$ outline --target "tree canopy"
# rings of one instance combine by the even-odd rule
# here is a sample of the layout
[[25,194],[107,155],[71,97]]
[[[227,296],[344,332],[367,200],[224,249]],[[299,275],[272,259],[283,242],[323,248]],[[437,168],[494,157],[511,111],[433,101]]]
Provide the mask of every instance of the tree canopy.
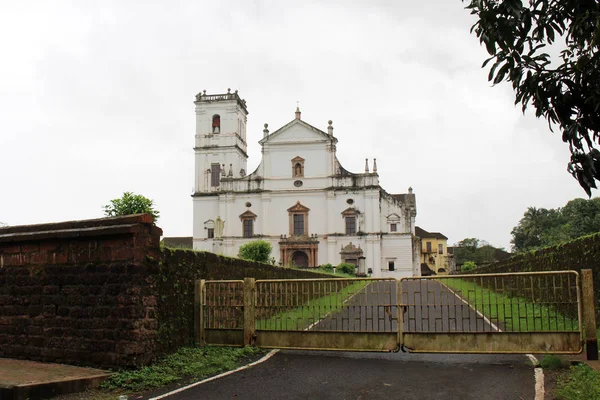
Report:
[[143,213],[151,214],[155,222],[159,219],[159,211],[155,210],[153,200],[147,198],[142,195],[131,193],[133,192],[124,192],[122,197],[110,201],[110,204],[102,206],[106,216],[119,216]]
[[459,266],[463,265],[468,262],[472,262],[477,265],[486,265],[500,260],[509,256],[502,248],[497,248],[488,243],[487,241],[475,238],[465,238],[454,245],[454,254],[456,265]]
[[592,233],[600,232],[600,198],[584,199],[579,198],[569,201],[563,208],[551,209],[529,207],[519,222],[511,232],[513,250],[519,252],[537,249],[543,247],[554,245]]
[[[491,63],[488,79],[495,85],[503,81],[511,82],[516,95],[515,104],[521,104],[524,113],[530,103],[535,109],[536,117],[544,117],[548,122],[550,130],[557,126],[562,132],[562,140],[568,144],[571,154],[568,170],[578,181],[587,194],[591,197],[591,188],[597,188],[596,181],[600,180],[600,152],[597,148],[600,143],[600,23],[600,3],[596,0],[528,0],[524,5],[522,0],[470,0],[467,7],[478,19],[471,29],[485,46],[491,56],[483,63],[483,67]],[[551,56],[552,46],[561,50],[557,56]]]
[[271,244],[263,240],[255,240],[257,241],[252,241],[241,246],[240,245],[238,256],[243,259],[248,260],[266,263],[271,262],[270,257],[272,249]]

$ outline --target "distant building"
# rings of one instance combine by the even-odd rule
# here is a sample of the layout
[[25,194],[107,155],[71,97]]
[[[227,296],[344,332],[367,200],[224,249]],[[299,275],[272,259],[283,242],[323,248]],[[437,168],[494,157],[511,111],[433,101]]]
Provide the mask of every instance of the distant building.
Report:
[[196,96],[195,171],[193,202],[193,248],[236,257],[240,245],[262,238],[272,244],[274,258],[283,265],[296,265],[302,267],[315,267],[321,264],[346,262],[356,264],[359,272],[379,277],[401,277],[419,274],[419,250],[414,235],[417,199],[411,189],[403,195],[389,195],[379,184],[376,161],[365,161],[365,173],[352,173],[342,167],[336,156],[337,141],[331,120],[324,131],[302,120],[300,110],[296,108],[295,119],[271,133],[265,123],[261,141],[262,159],[255,172],[247,173],[247,145],[246,138],[247,104],[236,94],[229,91],[225,94],[213,95],[201,93]]
[[415,235],[421,239],[421,253],[420,257],[421,271],[421,275],[438,274],[444,274],[454,272],[456,268],[453,255],[448,252],[447,237],[439,232],[429,232],[417,226],[415,229]]

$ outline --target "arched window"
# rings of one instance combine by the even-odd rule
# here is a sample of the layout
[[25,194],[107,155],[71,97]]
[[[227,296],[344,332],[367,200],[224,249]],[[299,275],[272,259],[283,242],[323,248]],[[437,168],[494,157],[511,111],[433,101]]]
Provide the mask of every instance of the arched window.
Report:
[[212,133],[216,133],[216,134],[220,133],[220,117],[218,114],[214,114],[212,118]]

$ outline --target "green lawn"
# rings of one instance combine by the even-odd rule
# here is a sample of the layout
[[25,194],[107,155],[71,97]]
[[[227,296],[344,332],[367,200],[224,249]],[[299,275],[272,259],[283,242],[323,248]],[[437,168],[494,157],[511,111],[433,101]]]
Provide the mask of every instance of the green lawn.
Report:
[[579,329],[578,321],[566,317],[557,312],[554,308],[546,304],[533,303],[530,299],[519,297],[510,297],[482,287],[465,279],[457,278],[440,279],[440,283],[447,285],[473,307],[484,315],[494,323],[498,324],[500,329],[505,331],[522,332],[547,331],[575,331]]
[[305,304],[297,306],[291,306],[283,311],[278,313],[267,319],[257,320],[256,329],[269,330],[304,330],[313,323],[318,321],[327,315],[340,311],[343,307],[345,301],[355,294],[361,291],[370,281],[356,281],[343,288],[341,291],[333,291],[323,296],[313,299],[308,300]]

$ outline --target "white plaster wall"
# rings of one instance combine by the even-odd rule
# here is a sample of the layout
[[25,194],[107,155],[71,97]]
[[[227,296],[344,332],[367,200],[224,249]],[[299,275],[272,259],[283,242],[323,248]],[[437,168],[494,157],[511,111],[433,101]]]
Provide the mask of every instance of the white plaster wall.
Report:
[[[381,277],[392,277],[399,278],[407,276],[413,276],[413,268],[414,268],[412,256],[412,234],[390,234],[382,236],[381,245]],[[395,271],[392,272],[388,271],[388,261],[395,261]]]

